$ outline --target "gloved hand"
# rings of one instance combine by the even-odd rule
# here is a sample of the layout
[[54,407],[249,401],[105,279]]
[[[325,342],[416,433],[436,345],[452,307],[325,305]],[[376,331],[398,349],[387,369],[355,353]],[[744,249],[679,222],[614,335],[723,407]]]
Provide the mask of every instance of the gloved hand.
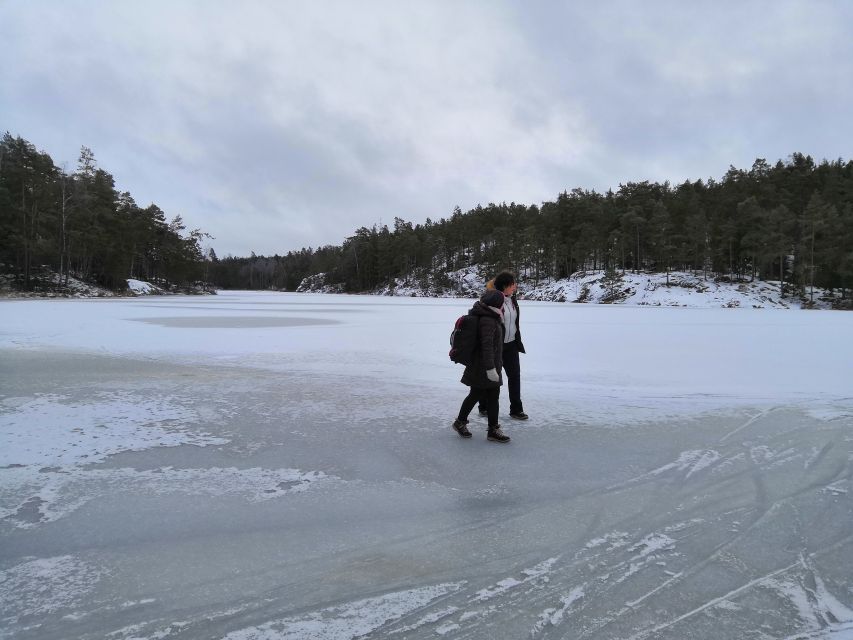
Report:
[[499,382],[500,379],[497,370],[494,368],[487,370],[486,373],[488,379],[493,382]]

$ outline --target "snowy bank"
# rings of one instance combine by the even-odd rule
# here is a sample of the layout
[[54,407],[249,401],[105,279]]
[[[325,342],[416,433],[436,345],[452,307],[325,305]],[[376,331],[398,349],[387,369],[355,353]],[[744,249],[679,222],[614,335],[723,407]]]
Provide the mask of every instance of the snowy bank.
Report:
[[[838,298],[821,289],[814,288],[813,303],[809,297],[792,296],[788,291],[783,295],[779,281],[723,281],[687,272],[655,273],[606,273],[597,271],[592,273],[578,272],[567,278],[542,282],[520,276],[519,299],[540,301],[701,308],[722,308],[831,309]],[[419,277],[397,278],[393,283],[369,292],[374,295],[410,297],[477,298],[484,289],[486,281],[495,275],[481,266],[475,265],[438,275],[428,274]],[[320,273],[304,279],[296,291],[300,293],[343,293],[344,285],[327,283],[326,274]]]
[[[642,273],[608,274],[598,272],[590,274],[578,273],[569,278],[534,287],[520,293],[523,299],[546,301],[702,308],[803,308],[809,306],[809,301],[788,293],[783,297],[779,281],[726,282],[709,279],[687,272],[655,273]],[[815,289],[813,308],[828,309],[832,307],[832,298],[823,290]]]
[[47,267],[41,267],[32,271],[31,278],[31,291],[23,291],[23,277],[10,273],[0,273],[0,297],[11,298],[90,298],[115,297],[115,292],[72,276],[62,276]]
[[9,265],[0,264],[0,298],[90,298],[182,294],[192,295],[197,294],[216,294],[215,289],[209,283],[197,282],[184,286],[172,284],[162,284],[156,285],[149,282],[133,278],[126,279],[126,288],[119,290],[112,290],[70,274],[62,276],[47,265],[32,269],[30,280],[28,287],[22,275],[9,271],[3,272],[4,269],[12,269]]

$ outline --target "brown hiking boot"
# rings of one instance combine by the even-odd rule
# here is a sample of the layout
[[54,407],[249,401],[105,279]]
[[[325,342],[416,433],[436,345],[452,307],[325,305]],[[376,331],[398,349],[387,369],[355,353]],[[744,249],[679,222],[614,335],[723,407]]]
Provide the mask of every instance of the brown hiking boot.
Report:
[[498,425],[494,427],[489,427],[488,431],[487,438],[490,441],[502,443],[508,443],[512,439],[501,431],[500,425]]
[[472,436],[471,432],[467,429],[467,421],[463,421],[457,418],[452,425],[454,430],[463,438],[471,438]]

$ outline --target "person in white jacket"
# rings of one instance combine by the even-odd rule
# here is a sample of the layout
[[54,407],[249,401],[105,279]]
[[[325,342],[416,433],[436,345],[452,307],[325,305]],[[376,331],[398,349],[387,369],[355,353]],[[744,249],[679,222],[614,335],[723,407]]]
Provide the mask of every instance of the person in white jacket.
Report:
[[[487,291],[492,289],[502,292],[505,297],[503,308],[504,339],[502,361],[506,376],[510,402],[509,411],[510,417],[517,420],[526,420],[530,417],[525,413],[521,397],[520,372],[520,354],[526,352],[521,339],[519,306],[516,298],[517,282],[514,274],[508,271],[503,271],[492,280],[487,283]],[[479,415],[487,415],[486,406],[481,402],[479,406]]]

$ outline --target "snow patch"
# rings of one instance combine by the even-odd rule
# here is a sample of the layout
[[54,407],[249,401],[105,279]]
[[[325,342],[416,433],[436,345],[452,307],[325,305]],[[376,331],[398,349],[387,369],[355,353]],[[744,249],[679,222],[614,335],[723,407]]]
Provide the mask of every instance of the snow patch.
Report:
[[147,282],[134,279],[128,279],[126,280],[129,291],[134,295],[162,295],[164,292],[158,287]]
[[[0,621],[0,626],[8,629],[14,626],[18,632],[40,627],[42,617],[73,609],[93,589],[98,581],[107,574],[104,570],[92,566],[72,555],[64,555],[47,558],[32,559],[0,572],[0,601],[3,605]],[[67,615],[76,615],[70,610]]]
[[608,550],[612,550],[626,545],[629,534],[625,532],[610,532],[601,537],[593,539],[587,542],[585,546],[586,549],[593,549],[605,544],[612,543]]
[[70,400],[68,396],[45,394],[23,401],[15,398],[11,407],[0,415],[0,439],[4,444],[0,457],[0,468],[15,465],[36,465],[43,466],[88,464],[101,461],[110,455],[123,451],[133,451],[162,446],[226,444],[227,440],[202,433],[190,433],[182,423],[191,422],[197,419],[197,414],[168,398],[152,399],[129,393],[116,392],[99,394],[99,402],[83,403]]
[[541,579],[546,582],[548,581],[548,575],[559,558],[558,556],[546,560],[529,569],[525,569],[520,572],[527,577],[520,580],[510,577],[496,583],[494,586],[478,591],[473,600],[479,602],[490,600],[496,596],[501,595],[518,586]]
[[438,598],[458,590],[465,583],[446,583],[437,585],[390,593],[377,597],[365,599],[299,616],[288,617],[229,633],[224,640],[352,640],[376,631],[385,625],[423,607]]
[[[114,496],[123,492],[150,495],[242,496],[250,502],[256,503],[307,491],[340,480],[319,471],[301,471],[297,469],[225,468],[178,469],[166,467],[152,470],[140,471],[130,468],[106,469],[73,469],[33,474],[26,468],[5,470],[0,495],[0,518],[6,518],[18,528],[29,528],[66,517],[89,502],[104,496]],[[22,503],[19,496],[23,495],[28,496]]]
[[821,491],[828,493],[830,493],[834,496],[844,495],[849,492],[848,488],[841,485],[847,484],[848,481],[842,479],[824,487]]
[[[806,627],[805,631],[811,634],[820,634],[804,636],[810,638],[846,638],[848,634],[853,633],[853,611],[829,592],[820,576],[814,575],[815,588],[810,588],[798,579],[769,579],[763,582],[763,586],[773,589],[784,595],[795,606],[799,617]],[[796,635],[792,637],[805,637],[802,635]]]
[[714,450],[689,450],[681,453],[677,460],[659,467],[639,476],[613,486],[612,488],[616,488],[633,484],[659,476],[670,471],[687,471],[685,479],[689,478],[694,474],[699,472],[709,467],[721,459],[720,453]]
[[541,632],[547,625],[556,626],[562,623],[566,614],[573,604],[585,596],[584,588],[580,587],[576,587],[570,591],[568,595],[560,598],[561,606],[546,609],[540,614],[538,619],[531,630],[531,635],[535,635]]

